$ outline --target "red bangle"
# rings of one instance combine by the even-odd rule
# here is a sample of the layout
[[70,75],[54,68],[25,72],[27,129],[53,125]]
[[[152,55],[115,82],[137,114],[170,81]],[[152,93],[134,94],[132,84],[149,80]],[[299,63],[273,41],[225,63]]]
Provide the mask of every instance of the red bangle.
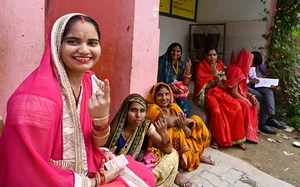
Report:
[[102,132],[106,130],[108,130],[106,129],[110,126],[110,122],[108,119],[108,123],[106,125],[102,126],[98,126],[93,123],[93,128],[98,132]]

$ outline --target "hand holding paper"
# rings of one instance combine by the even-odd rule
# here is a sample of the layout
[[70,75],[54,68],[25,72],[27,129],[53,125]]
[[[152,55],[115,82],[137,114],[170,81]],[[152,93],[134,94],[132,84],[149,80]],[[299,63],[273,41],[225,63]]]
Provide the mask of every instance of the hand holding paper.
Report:
[[259,81],[256,85],[255,83],[255,88],[262,87],[266,87],[270,88],[272,86],[278,86],[279,80],[280,79],[265,78],[256,78],[260,80]]

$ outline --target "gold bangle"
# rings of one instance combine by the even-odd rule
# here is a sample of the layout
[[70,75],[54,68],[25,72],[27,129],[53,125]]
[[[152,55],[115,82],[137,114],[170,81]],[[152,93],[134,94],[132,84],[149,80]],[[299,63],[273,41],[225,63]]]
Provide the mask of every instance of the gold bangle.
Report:
[[101,140],[107,137],[110,133],[110,125],[108,128],[108,131],[104,136],[100,137],[96,136],[93,132],[92,134],[95,139]]
[[91,117],[89,118],[95,121],[101,121],[107,119],[110,115],[110,113],[109,113],[105,116],[100,118],[95,117]]
[[169,136],[169,140],[167,144],[163,144],[162,142],[163,146],[163,147],[167,147],[171,145],[171,140]]

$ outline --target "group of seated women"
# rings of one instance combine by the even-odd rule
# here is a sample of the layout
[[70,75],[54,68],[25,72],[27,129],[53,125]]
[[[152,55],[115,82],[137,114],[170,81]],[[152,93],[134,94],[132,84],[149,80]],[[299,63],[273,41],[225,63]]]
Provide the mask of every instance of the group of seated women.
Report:
[[[174,182],[180,186],[192,186],[191,182],[182,175],[182,170],[192,171],[198,168],[201,162],[215,164],[210,158],[203,155],[204,150],[210,143],[210,134],[206,126],[198,115],[190,115],[190,108],[186,100],[189,93],[188,86],[191,76],[191,62],[188,57],[185,63],[181,62],[182,48],[178,43],[173,43],[159,60],[158,83],[152,87],[146,99],[137,94],[131,94],[124,101],[120,109],[110,123],[109,118],[111,101],[110,96],[110,86],[108,80],[100,81],[90,70],[98,61],[101,55],[100,30],[97,22],[88,16],[78,13],[71,13],[63,16],[56,21],[51,29],[40,65],[21,84],[11,96],[7,105],[7,115],[0,141],[0,186],[108,186],[172,186]],[[256,100],[246,92],[243,82],[246,76],[245,71],[240,70],[242,59],[247,67],[252,59],[246,51],[242,53],[227,71],[233,74],[227,76],[228,86],[224,86],[223,63],[216,60],[216,50],[209,50],[205,61],[198,65],[203,67],[196,79],[198,93],[196,98],[204,105],[210,120],[212,136],[218,144],[228,146],[236,144],[245,149],[243,142],[247,140],[257,143],[257,122],[255,104]],[[126,159],[128,163],[124,166],[112,162],[119,158]],[[202,92],[206,100],[202,100]],[[225,89],[231,90],[226,94]],[[233,99],[230,94],[238,99]]]
[[195,78],[194,82],[195,86],[193,99],[195,104],[204,109],[209,122],[209,127],[213,141],[211,145],[217,150],[218,146],[225,147],[236,145],[245,150],[246,150],[245,140],[251,143],[258,143],[258,123],[257,106],[258,102],[254,94],[248,92],[247,82],[249,75],[250,69],[254,61],[254,55],[244,49],[240,51],[236,58],[232,57],[230,64],[226,67],[222,61],[217,58],[217,53],[216,49],[212,47],[207,49],[205,52],[205,58],[197,64],[195,71]]
[[[209,132],[202,120],[197,116],[186,115],[177,104],[173,103],[174,98],[173,93],[180,95],[181,89],[186,90],[183,95],[189,94],[185,87],[191,76],[189,59],[184,66],[181,62],[172,60],[170,64],[177,76],[179,72],[183,79],[182,84],[174,84],[159,83],[153,86],[146,100],[138,94],[131,94],[125,100],[114,118],[109,122],[111,100],[110,95],[110,85],[108,80],[100,81],[90,69],[98,62],[101,55],[100,30],[96,21],[86,15],[78,13],[71,13],[61,17],[56,21],[51,29],[40,64],[21,84],[8,100],[6,120],[0,140],[0,186],[82,186],[86,187],[111,186],[173,186],[174,181],[178,186],[192,186],[191,182],[182,175],[183,170],[192,171],[199,167],[200,162],[215,164],[210,158],[202,155],[205,148],[209,145],[210,137]],[[174,51],[172,47],[171,57],[178,59],[181,55],[181,49]],[[179,96],[179,103],[187,109],[186,100]]]
[[172,186],[174,182],[180,186],[192,186],[191,182],[186,179],[182,174],[183,170],[192,171],[198,168],[201,162],[214,165],[214,163],[210,158],[203,155],[204,149],[210,144],[210,136],[208,130],[200,117],[194,115],[189,118],[187,118],[178,105],[174,103],[173,93],[170,87],[165,83],[160,82],[153,86],[146,100],[140,94],[130,94],[124,101],[121,107],[113,119],[110,126],[111,130],[106,146],[117,155],[121,154],[130,155],[136,160],[141,162],[151,169],[156,179],[156,186]]

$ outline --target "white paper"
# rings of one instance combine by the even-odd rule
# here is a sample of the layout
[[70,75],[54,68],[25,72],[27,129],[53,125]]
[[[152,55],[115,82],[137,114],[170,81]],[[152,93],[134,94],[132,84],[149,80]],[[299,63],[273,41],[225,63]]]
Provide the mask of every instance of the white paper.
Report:
[[118,156],[113,158],[113,159],[105,163],[104,165],[108,171],[109,170],[114,169],[118,167],[126,166],[128,163],[128,161],[124,155],[125,154],[122,154]]
[[259,83],[255,84],[256,89],[258,87],[265,87],[278,86],[279,80],[279,79],[263,78],[257,78],[259,79]]

